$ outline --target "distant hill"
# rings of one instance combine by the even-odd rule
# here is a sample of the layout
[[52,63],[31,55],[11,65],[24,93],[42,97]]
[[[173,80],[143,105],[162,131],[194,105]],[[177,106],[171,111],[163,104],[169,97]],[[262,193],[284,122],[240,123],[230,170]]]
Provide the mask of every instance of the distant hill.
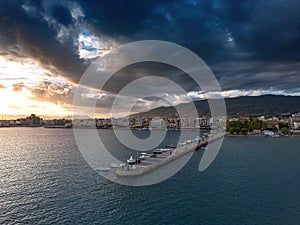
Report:
[[[229,98],[225,99],[227,111],[228,116],[234,117],[234,116],[257,115],[263,115],[267,116],[278,115],[285,113],[293,113],[300,112],[300,97],[296,96],[269,95],[264,95],[262,96],[246,96],[234,98]],[[168,117],[170,118],[176,116],[176,111],[175,107],[159,107],[146,112],[143,112],[131,115],[131,118],[142,117]],[[199,101],[195,101],[194,103],[197,109],[199,115],[208,116],[210,112],[207,100],[203,100]],[[187,116],[189,115],[190,109],[189,104],[183,103],[176,106]]]

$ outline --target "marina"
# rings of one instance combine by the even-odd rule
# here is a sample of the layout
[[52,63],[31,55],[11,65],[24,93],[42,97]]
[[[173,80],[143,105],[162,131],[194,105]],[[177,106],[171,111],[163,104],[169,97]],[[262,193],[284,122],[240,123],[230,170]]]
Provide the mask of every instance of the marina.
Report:
[[120,177],[135,177],[143,175],[148,174],[161,167],[193,151],[200,149],[207,150],[207,145],[212,142],[221,138],[224,137],[224,134],[217,135],[208,135],[201,137],[197,137],[194,139],[189,139],[183,142],[180,142],[177,147],[170,147],[154,149],[152,153],[140,153],[135,160],[132,156],[128,159],[126,163],[116,169],[116,175]]

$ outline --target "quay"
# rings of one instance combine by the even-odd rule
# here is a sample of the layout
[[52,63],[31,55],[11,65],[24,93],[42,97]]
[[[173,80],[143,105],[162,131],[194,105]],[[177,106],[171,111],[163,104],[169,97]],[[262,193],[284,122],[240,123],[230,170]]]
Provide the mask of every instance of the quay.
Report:
[[210,143],[215,141],[225,136],[222,134],[220,135],[215,135],[199,138],[194,139],[192,140],[188,140],[184,143],[179,143],[176,148],[171,148],[165,151],[160,154],[156,154],[154,158],[150,157],[144,160],[139,161],[137,158],[136,164],[132,165],[126,164],[121,167],[117,168],[116,175],[120,177],[135,177],[143,175],[148,174],[161,167],[185,155],[190,152],[194,151],[202,147],[204,147]]

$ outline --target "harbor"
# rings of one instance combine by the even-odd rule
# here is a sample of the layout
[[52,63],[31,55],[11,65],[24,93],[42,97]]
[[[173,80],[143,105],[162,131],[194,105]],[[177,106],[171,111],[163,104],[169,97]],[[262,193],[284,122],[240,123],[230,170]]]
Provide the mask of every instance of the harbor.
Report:
[[126,162],[116,169],[116,175],[119,177],[136,177],[148,174],[156,170],[161,167],[170,163],[193,151],[200,149],[207,149],[207,145],[223,137],[224,137],[224,133],[216,135],[208,135],[200,137],[197,137],[193,139],[189,139],[184,142],[180,142],[176,147],[170,147],[154,149],[151,153],[140,153],[136,160],[131,156]]

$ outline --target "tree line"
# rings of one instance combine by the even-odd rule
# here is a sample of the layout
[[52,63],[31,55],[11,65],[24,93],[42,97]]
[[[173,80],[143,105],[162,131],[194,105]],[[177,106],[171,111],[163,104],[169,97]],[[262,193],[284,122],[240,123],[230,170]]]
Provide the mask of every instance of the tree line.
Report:
[[275,126],[274,124],[263,121],[256,118],[250,118],[249,120],[244,122],[238,121],[231,121],[227,123],[226,127],[226,131],[230,133],[231,134],[236,134],[247,135],[250,131],[250,134],[254,130],[258,130],[262,131],[264,130],[268,130],[276,132],[280,131],[284,134],[288,134],[289,132],[289,127],[288,123],[280,122],[279,121],[278,126]]

